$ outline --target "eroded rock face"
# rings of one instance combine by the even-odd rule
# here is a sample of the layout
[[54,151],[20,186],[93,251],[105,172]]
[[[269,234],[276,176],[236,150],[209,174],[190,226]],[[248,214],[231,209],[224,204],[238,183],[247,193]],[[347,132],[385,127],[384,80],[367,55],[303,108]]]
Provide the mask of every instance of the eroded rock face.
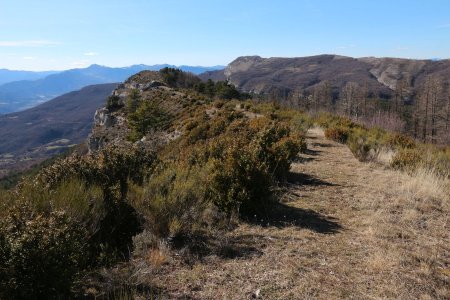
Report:
[[91,152],[99,150],[105,146],[107,142],[110,142],[106,136],[108,131],[113,130],[113,127],[118,123],[123,123],[123,121],[118,119],[114,116],[112,114],[107,108],[102,108],[97,110],[96,111],[94,117],[94,127],[92,132],[89,136],[87,140],[87,144],[89,152]]
[[[123,83],[118,85],[116,89],[112,92],[112,95],[119,97],[119,103],[123,107],[116,109],[109,109],[105,107],[97,110],[94,115],[94,125],[91,133],[86,141],[89,152],[94,152],[100,150],[108,145],[113,145],[119,147],[133,143],[127,139],[131,131],[128,127],[125,108],[124,107],[128,97],[133,90],[137,89],[143,100],[150,101],[152,93],[157,93],[162,92],[169,96],[181,98],[184,95],[179,95],[165,84],[159,72],[143,71],[132,76]],[[144,146],[150,148],[157,144],[154,140],[162,139],[164,132],[148,133],[149,136],[155,136],[153,139],[137,141]]]
[[136,89],[142,91],[146,91],[152,88],[154,88],[162,86],[166,86],[166,84],[160,81],[156,80],[153,80],[147,83],[143,83],[131,82],[125,84],[125,88],[130,89]]
[[99,126],[103,126],[107,128],[113,126],[115,123],[115,118],[111,115],[110,111],[106,108],[104,108],[96,110],[94,117],[94,125],[95,127]]
[[228,80],[229,79],[233,73],[239,72],[243,72],[247,71],[253,66],[257,63],[258,63],[264,60],[264,59],[259,56],[243,56],[245,57],[240,57],[235,60],[228,65],[225,69],[224,73]]
[[91,136],[88,137],[87,144],[89,153],[96,151],[104,147],[106,143],[106,141],[104,137],[99,137],[91,135]]

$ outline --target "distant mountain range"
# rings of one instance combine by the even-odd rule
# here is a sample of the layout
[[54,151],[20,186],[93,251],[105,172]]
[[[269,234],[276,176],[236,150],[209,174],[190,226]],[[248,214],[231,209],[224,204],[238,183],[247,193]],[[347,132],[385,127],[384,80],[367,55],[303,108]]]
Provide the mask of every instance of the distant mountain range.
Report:
[[204,80],[228,80],[243,91],[258,93],[270,93],[277,92],[282,95],[297,90],[311,91],[322,82],[327,81],[337,94],[348,82],[352,81],[368,88],[370,93],[381,98],[390,98],[399,80],[407,80],[413,89],[419,87],[428,75],[434,75],[440,78],[450,78],[450,60],[446,59],[436,60],[419,60],[392,58],[378,58],[372,57],[356,58],[334,55],[318,55],[309,57],[287,58],[274,57],[270,58],[264,58],[257,56],[248,56],[240,57],[232,62],[223,70],[208,71],[199,76]]
[[94,114],[97,108],[104,106],[106,99],[118,84],[114,83],[89,86],[77,91],[65,94],[45,103],[24,111],[0,116],[0,178],[9,169],[20,169],[65,150],[71,145],[75,145],[84,141],[92,129]]
[[[132,75],[143,70],[158,70],[165,67],[178,67],[172,65],[164,64],[159,65],[134,65],[129,67],[119,68],[114,68],[97,65],[92,65],[87,68],[75,69],[59,72],[52,71],[44,72],[13,71],[7,70],[0,70],[0,88],[0,114],[10,113],[23,110],[32,107],[61,95],[84,87],[90,85],[117,82],[123,81]],[[179,66],[180,69],[197,74],[212,70],[223,69],[223,66],[204,67],[198,66]]]
[[0,69],[0,85],[10,82],[24,80],[36,80],[47,76],[53,74],[60,72],[58,71],[44,71],[40,72],[28,71],[20,71],[4,69]]

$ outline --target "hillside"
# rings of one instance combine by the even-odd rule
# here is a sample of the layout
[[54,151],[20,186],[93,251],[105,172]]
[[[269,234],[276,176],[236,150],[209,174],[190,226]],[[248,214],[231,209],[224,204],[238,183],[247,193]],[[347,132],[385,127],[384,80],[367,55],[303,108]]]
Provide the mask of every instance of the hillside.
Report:
[[262,58],[258,56],[246,56],[237,58],[224,69],[202,74],[200,77],[204,80],[208,79],[221,80],[227,79],[244,91],[259,93],[269,93],[274,89],[289,92],[299,89],[310,91],[320,83],[326,81],[330,83],[337,93],[344,87],[347,82],[356,82],[362,86],[367,85],[370,93],[382,98],[391,97],[399,80],[407,79],[413,87],[417,87],[424,82],[426,76],[434,75],[446,78],[450,77],[450,60],[419,60],[369,57],[365,58],[356,58],[334,55],[319,55],[317,56],[290,58]]
[[167,67],[159,72],[144,71],[132,76],[116,88],[103,107],[96,111],[92,131],[87,141],[88,151],[70,155],[40,170],[37,175],[24,178],[16,188],[0,194],[0,298],[38,298],[215,299],[396,298],[445,299],[449,293],[449,267],[450,150],[422,144],[400,134],[363,126],[343,117],[327,114],[312,117],[303,112],[270,102],[252,101],[225,82],[204,83],[191,74]]
[[24,111],[0,116],[0,174],[5,173],[11,169],[20,169],[42,159],[50,157],[64,150],[69,146],[81,143],[86,139],[91,130],[93,117],[95,110],[104,105],[105,100],[118,84],[103,84],[90,86],[58,97],[45,103]]

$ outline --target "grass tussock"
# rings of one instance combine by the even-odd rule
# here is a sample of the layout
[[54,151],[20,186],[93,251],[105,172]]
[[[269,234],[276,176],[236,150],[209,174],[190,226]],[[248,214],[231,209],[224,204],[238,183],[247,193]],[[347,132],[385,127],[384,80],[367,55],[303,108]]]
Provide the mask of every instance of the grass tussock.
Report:
[[450,207],[450,182],[446,177],[435,175],[439,172],[428,168],[420,168],[415,170],[405,182],[401,186],[402,195],[405,197],[407,207],[412,208],[428,207],[429,208],[422,211],[427,211],[435,209],[439,211],[444,210],[449,211]]
[[[389,181],[390,189],[383,197],[371,195],[366,195],[372,200],[364,202],[363,206],[370,204],[368,208],[368,213],[366,221],[370,230],[366,230],[366,239],[377,247],[366,260],[367,266],[373,271],[384,273],[386,277],[395,282],[398,290],[392,290],[392,295],[399,295],[400,291],[408,291],[410,296],[414,298],[444,299],[450,291],[448,287],[449,272],[447,252],[450,237],[448,229],[448,216],[450,212],[450,182],[447,178],[428,168],[419,168],[410,173],[394,171],[389,171],[389,177],[396,178]],[[388,290],[389,282],[378,287],[384,296]],[[393,271],[402,273],[401,279],[391,275]],[[376,185],[385,186],[386,182],[375,182]]]

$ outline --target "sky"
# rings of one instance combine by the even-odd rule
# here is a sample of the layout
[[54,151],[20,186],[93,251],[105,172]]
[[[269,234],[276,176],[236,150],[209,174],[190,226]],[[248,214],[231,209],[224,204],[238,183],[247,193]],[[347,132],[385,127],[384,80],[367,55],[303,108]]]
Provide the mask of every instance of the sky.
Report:
[[0,68],[20,70],[60,70],[85,67],[93,63],[117,67],[138,64],[213,65],[225,65],[241,55],[259,55],[263,57],[296,57],[323,54],[337,54],[355,57],[375,56],[380,57],[399,57],[420,59],[441,58],[450,58],[450,1],[446,0],[291,0],[124,0],[56,0],[0,0]]

